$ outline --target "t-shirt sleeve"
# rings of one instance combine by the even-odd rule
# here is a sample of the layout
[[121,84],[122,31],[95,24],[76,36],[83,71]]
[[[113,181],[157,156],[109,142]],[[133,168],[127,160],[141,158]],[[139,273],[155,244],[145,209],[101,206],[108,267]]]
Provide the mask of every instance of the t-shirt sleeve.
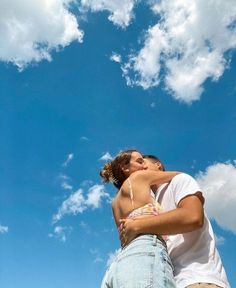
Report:
[[204,203],[204,199],[203,194],[198,184],[190,175],[183,173],[181,173],[174,177],[171,182],[173,194],[176,206],[184,197],[195,194],[200,192],[200,195],[202,203]]

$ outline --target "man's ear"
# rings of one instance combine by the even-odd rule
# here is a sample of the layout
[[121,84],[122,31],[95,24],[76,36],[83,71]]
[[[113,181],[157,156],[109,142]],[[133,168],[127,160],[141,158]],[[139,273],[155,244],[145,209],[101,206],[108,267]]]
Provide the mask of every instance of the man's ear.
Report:
[[163,169],[162,168],[162,164],[160,162],[156,162],[156,164],[158,168],[158,169],[162,171]]

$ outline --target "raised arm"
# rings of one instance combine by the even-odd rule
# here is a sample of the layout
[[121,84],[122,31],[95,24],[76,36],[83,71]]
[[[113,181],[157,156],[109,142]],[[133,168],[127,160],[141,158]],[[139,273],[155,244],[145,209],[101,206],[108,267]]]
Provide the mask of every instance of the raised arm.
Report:
[[169,182],[177,175],[181,173],[182,172],[172,171],[163,171],[145,170],[140,170],[135,172],[129,177],[133,180],[139,182],[146,183],[151,186],[152,185],[158,185]]

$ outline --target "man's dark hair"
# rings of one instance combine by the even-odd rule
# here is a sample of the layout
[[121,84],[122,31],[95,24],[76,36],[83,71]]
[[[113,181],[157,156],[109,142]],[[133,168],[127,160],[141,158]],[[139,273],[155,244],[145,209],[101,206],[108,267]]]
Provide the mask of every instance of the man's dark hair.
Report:
[[152,160],[155,164],[157,162],[161,164],[162,170],[165,171],[164,165],[163,164],[161,160],[157,157],[153,155],[142,155],[145,160],[145,158],[148,159]]

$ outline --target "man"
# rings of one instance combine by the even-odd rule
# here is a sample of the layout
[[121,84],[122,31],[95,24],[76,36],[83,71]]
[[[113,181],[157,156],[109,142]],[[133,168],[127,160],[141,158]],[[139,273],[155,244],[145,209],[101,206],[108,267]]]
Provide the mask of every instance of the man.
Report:
[[[124,227],[122,232],[121,239],[126,244],[139,234],[149,233],[163,235],[168,235],[167,246],[174,268],[174,272],[176,283],[178,288],[198,288],[208,288],[219,287],[228,288],[230,287],[219,255],[215,245],[214,234],[210,223],[203,209],[204,199],[202,192],[194,179],[187,174],[181,173],[173,178],[171,182],[164,184],[159,187],[153,187],[156,191],[156,199],[162,206],[165,212],[157,216],[127,221],[122,220]],[[159,159],[151,155],[144,156],[148,169],[157,170],[164,170],[164,166]]]

